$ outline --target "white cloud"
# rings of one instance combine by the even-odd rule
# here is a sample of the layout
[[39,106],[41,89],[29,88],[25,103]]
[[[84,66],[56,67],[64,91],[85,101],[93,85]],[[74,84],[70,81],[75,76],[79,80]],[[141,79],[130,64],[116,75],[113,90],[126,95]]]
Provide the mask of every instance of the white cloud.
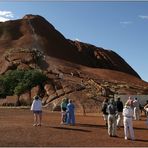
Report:
[[138,17],[142,19],[148,19],[148,15],[139,15]]
[[76,41],[80,41],[77,37],[75,40]]
[[3,17],[0,16],[0,22],[4,22],[10,20],[10,19]]
[[120,24],[127,25],[131,24],[133,22],[129,21],[121,21]]
[[12,12],[10,11],[0,11],[0,22],[4,22],[9,20],[13,18],[14,16]]

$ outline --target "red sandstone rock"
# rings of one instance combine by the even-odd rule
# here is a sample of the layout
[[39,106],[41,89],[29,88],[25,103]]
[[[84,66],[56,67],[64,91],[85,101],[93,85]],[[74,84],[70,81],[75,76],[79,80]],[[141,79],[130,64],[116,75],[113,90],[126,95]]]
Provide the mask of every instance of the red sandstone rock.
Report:
[[[115,94],[113,93],[124,94],[146,94],[148,87],[148,83],[140,79],[140,77],[130,66],[123,58],[113,51],[104,49],[100,47],[97,47],[87,43],[83,43],[78,41],[74,41],[67,39],[59,32],[46,20],[42,17],[37,15],[30,15],[23,16],[23,19],[16,20],[0,23],[0,74],[3,74],[7,71],[13,69],[33,69],[38,68],[42,70],[50,78],[50,82],[44,86],[45,91],[42,102],[53,108],[59,108],[61,101],[64,96],[67,96],[74,100],[76,104],[78,110],[84,111],[84,106],[88,108],[87,112],[91,112],[89,109],[93,107],[94,110],[98,111],[98,107],[100,102],[107,96]],[[39,85],[31,90],[31,94],[28,93],[21,95],[20,100],[33,101],[29,100],[40,91]],[[90,80],[93,80],[94,83],[89,84]],[[98,93],[101,96],[95,98]]]

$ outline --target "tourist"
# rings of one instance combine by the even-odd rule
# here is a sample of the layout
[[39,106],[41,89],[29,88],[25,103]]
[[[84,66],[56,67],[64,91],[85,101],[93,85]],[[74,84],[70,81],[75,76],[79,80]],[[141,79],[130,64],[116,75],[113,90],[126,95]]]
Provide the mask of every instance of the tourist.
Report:
[[118,114],[117,109],[117,107],[116,107],[114,99],[111,99],[109,105],[107,106],[108,118],[108,133],[110,137],[117,137],[116,132],[117,124],[117,120],[116,122],[117,118],[117,112]]
[[148,102],[144,107],[144,108],[146,112],[147,118],[146,123],[148,127]]
[[37,94],[37,96],[35,96],[31,106],[31,110],[33,111],[34,117],[34,122],[33,126],[41,126],[42,118],[42,103],[40,98]]
[[140,104],[138,100],[137,99],[136,97],[133,102],[134,112],[134,118],[135,120],[139,120],[140,118]]
[[123,103],[120,99],[120,97],[118,97],[116,103],[115,101],[118,113],[117,122],[117,127],[120,128],[122,121],[121,123],[122,119],[123,105]]
[[[145,116],[147,117],[148,116],[148,112],[144,109]],[[148,100],[146,100],[146,104],[145,102],[143,109],[148,103]]]
[[61,124],[64,124],[66,121],[67,116],[66,111],[67,110],[68,98],[63,98],[62,102],[61,103]]
[[69,100],[69,103],[67,105],[67,112],[66,110],[67,114],[67,122],[66,123],[71,125],[75,125],[75,112],[74,114],[75,110],[75,107],[72,100]]
[[133,127],[133,121],[132,123],[134,113],[133,110],[132,106],[132,102],[131,101],[127,101],[125,104],[123,111],[123,118],[124,130],[125,140],[128,140],[129,138],[129,132],[130,134],[131,140],[135,140],[134,132]]
[[102,109],[101,110],[103,114],[103,116],[105,123],[106,127],[108,125],[108,121],[107,123],[108,119],[108,114],[107,109],[108,103],[109,101],[107,97],[106,100],[105,98],[102,104]]

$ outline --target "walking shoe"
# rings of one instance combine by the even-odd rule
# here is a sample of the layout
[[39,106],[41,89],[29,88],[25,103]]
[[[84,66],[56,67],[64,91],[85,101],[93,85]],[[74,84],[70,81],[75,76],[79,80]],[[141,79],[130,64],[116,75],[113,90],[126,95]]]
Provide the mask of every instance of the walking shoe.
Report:
[[123,139],[128,140],[128,138],[126,137]]
[[41,126],[41,124],[37,124],[37,126]]
[[37,124],[33,124],[33,126],[37,126]]
[[122,128],[119,126],[117,126],[117,129],[120,130]]
[[112,137],[119,137],[117,135],[113,135]]

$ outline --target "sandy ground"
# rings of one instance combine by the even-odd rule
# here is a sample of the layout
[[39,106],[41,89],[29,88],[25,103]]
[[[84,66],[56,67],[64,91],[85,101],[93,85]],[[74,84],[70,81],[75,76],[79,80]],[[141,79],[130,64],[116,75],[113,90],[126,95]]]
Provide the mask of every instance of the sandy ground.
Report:
[[12,109],[0,108],[0,146],[3,147],[3,146],[8,147],[8,146],[15,147],[54,147],[93,147],[108,147],[106,146],[115,147],[119,147],[123,146],[128,147],[148,147],[148,129],[145,123],[146,118],[142,116],[140,121],[134,121],[134,128],[136,141],[124,140],[123,128],[118,129],[117,133],[118,137],[109,137],[107,133],[107,129],[104,125],[104,122],[101,115],[95,116],[88,116],[76,115],[76,126],[60,125],[60,113],[56,112],[50,112],[47,110],[43,110],[43,125],[40,127],[32,127],[33,121],[33,116],[32,112],[28,109]]

